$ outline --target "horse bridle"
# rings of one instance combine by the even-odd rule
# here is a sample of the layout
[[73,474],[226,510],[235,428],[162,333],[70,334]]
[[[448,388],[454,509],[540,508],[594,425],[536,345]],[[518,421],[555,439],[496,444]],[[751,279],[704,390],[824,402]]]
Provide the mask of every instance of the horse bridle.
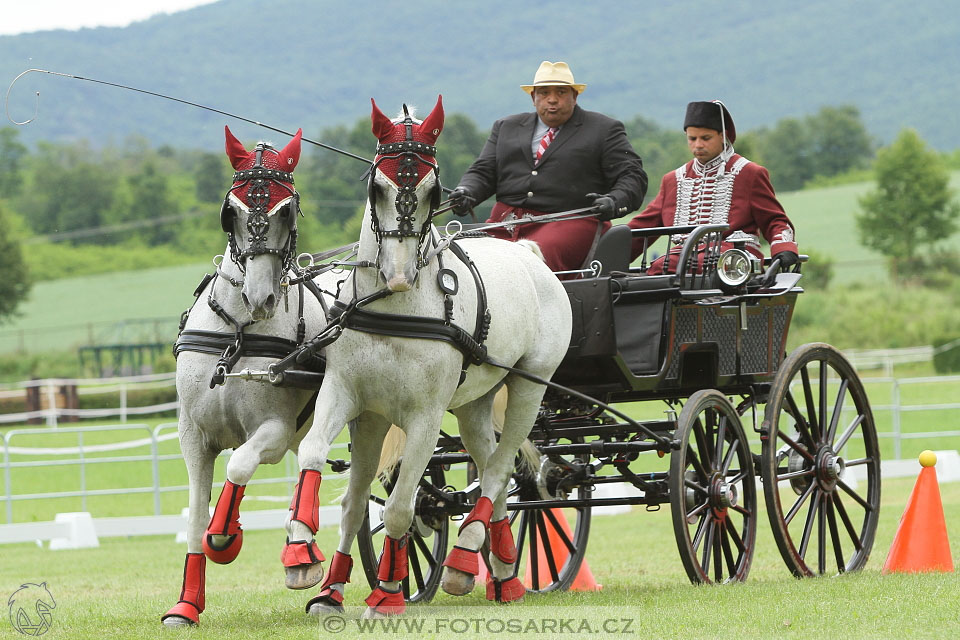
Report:
[[[368,192],[371,214],[371,227],[380,246],[384,238],[396,238],[401,242],[406,238],[417,238],[417,247],[421,245],[430,228],[435,212],[439,208],[441,189],[439,178],[439,168],[436,162],[436,147],[413,140],[413,128],[414,122],[404,104],[404,114],[405,140],[378,145],[375,159],[369,171]],[[382,161],[398,159],[396,178],[398,189],[395,200],[398,228],[394,230],[383,230],[376,208],[376,195],[375,180],[376,172]],[[415,227],[416,223],[415,215],[419,205],[419,200],[415,190],[420,180],[418,163],[422,162],[432,168],[437,180],[432,192],[429,210],[418,231]],[[423,256],[418,256],[418,269],[423,266]]]
[[[285,183],[294,184],[294,174],[263,166],[263,152],[277,152],[270,146],[262,142],[255,147],[255,162],[253,167],[235,172],[233,178],[233,185],[226,193],[221,210],[221,226],[228,235],[231,258],[241,271],[245,272],[244,262],[247,258],[259,255],[278,255],[282,264],[282,273],[289,271],[294,265],[297,241],[296,217],[301,214],[299,193]],[[287,210],[285,215],[289,230],[287,239],[283,246],[278,248],[267,246],[267,234],[269,230],[269,215],[271,208],[270,182],[280,186],[288,192],[292,198],[293,210]],[[243,250],[239,248],[234,231],[234,221],[228,217],[227,210],[233,208],[229,200],[232,192],[245,186],[247,187],[247,202],[252,204],[246,225],[250,236],[249,246]],[[284,207],[290,208],[292,203],[288,203]],[[282,210],[276,214],[284,215]]]

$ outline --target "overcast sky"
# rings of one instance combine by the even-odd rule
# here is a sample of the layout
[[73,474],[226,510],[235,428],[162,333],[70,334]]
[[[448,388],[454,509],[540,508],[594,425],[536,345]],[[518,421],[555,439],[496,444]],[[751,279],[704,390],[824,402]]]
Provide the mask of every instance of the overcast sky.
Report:
[[172,13],[200,5],[212,3],[214,0],[4,0],[0,9],[0,35],[6,35],[58,29],[77,29],[85,27],[110,26],[126,26],[133,22],[146,19],[158,13]]

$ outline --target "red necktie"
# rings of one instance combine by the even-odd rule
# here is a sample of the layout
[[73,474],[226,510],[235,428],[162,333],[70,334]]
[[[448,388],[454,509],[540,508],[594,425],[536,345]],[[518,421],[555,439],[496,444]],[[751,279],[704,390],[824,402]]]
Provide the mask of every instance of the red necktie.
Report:
[[536,153],[535,163],[539,163],[542,156],[555,137],[557,130],[557,128],[550,127],[542,138]]

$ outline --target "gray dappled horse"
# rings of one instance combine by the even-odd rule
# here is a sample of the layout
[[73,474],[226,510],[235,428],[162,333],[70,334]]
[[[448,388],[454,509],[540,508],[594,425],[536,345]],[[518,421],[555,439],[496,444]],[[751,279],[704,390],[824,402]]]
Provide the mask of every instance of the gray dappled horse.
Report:
[[[443,415],[449,409],[458,418],[462,440],[480,472],[481,497],[461,525],[458,541],[445,562],[444,589],[459,596],[472,590],[479,568],[479,549],[490,532],[492,579],[486,588],[489,600],[519,600],[525,591],[514,570],[516,551],[506,512],[506,491],[518,450],[534,423],[545,387],[483,362],[484,349],[497,362],[549,379],[568,349],[571,327],[570,305],[562,284],[529,246],[490,238],[458,240],[460,258],[452,249],[430,256],[436,236],[430,221],[441,196],[433,145],[444,124],[441,100],[422,122],[407,118],[391,121],[373,103],[373,131],[378,141],[357,257],[375,267],[354,269],[337,302],[347,308],[346,329],[326,350],[327,363],[312,428],[300,444],[298,455],[302,477],[316,480],[301,483],[292,503],[297,506],[287,528],[290,540],[312,540],[312,532],[295,513],[315,513],[317,496],[309,490],[318,482],[332,442],[350,420],[358,420],[352,433],[351,475],[342,505],[341,538],[320,593],[307,606],[315,613],[342,609],[343,592],[352,564],[350,549],[363,520],[384,437],[393,422],[407,433],[399,472],[383,514],[386,536],[378,570],[379,584],[367,599],[367,616],[399,614],[406,608],[399,582],[407,575],[407,544],[417,487],[436,444]],[[436,323],[464,329],[454,342],[398,337],[382,327],[358,327],[357,321],[375,319],[377,313],[431,318]],[[503,384],[509,389],[504,426],[498,443],[491,422],[492,398]],[[385,284],[391,294],[356,307],[356,301],[381,292]]]
[[[161,618],[166,626],[196,624],[204,607],[205,560],[227,564],[237,557],[243,542],[238,510],[246,486],[259,464],[280,462],[287,450],[295,450],[306,429],[297,430],[297,418],[314,394],[311,390],[250,383],[224,376],[234,365],[261,370],[321,330],[327,321],[321,299],[304,286],[289,286],[296,249],[296,227],[300,201],[291,176],[300,156],[301,131],[280,151],[263,142],[250,152],[226,128],[226,152],[236,173],[221,210],[221,224],[230,241],[214,277],[203,282],[177,342],[177,390],[180,398],[179,439],[189,478],[189,511],[186,558],[180,600]],[[288,540],[282,555],[290,588],[309,588],[322,578],[321,556],[314,542]],[[211,519],[209,508],[215,459],[222,450],[235,449],[226,466],[226,481]]]

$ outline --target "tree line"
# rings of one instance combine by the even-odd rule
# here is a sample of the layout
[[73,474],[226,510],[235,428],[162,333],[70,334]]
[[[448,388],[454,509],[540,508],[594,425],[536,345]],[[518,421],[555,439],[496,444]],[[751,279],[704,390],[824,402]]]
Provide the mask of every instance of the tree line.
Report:
[[[85,141],[68,144],[41,142],[32,151],[18,140],[18,129],[0,128],[0,267],[3,271],[6,290],[0,292],[0,318],[8,314],[25,292],[30,280],[19,245],[28,241],[31,254],[50,256],[71,251],[97,251],[102,263],[114,255],[120,264],[131,254],[161,250],[166,262],[196,260],[222,251],[225,243],[218,219],[219,206],[229,185],[232,172],[224,153],[161,146],[154,148],[144,138],[132,137],[120,145],[97,148]],[[879,146],[866,130],[855,106],[828,106],[803,118],[784,118],[774,126],[739,133],[736,146],[737,152],[768,167],[777,191],[797,190],[810,183],[869,169]],[[307,146],[295,175],[305,217],[300,223],[300,248],[316,250],[353,241],[358,235],[365,193],[364,163],[326,150],[309,151]],[[660,177],[690,159],[682,131],[638,116],[623,124],[651,179],[647,202],[655,193]],[[451,188],[480,152],[488,134],[464,114],[449,114],[437,149],[442,182]],[[921,190],[933,206],[941,204],[940,225],[918,230],[904,241],[864,240],[864,244],[887,254],[909,259],[918,245],[950,232],[957,212],[949,208],[949,193],[936,187],[937,176],[924,181]],[[375,145],[366,116],[352,125],[325,129],[316,137],[326,144],[370,158]],[[863,234],[887,224],[892,194],[903,191],[890,187],[894,191],[864,200]],[[940,158],[918,138],[909,150],[913,159],[920,152],[923,166]],[[879,171],[890,156],[900,157],[903,151],[882,151],[877,160]],[[32,278],[53,277],[36,268]],[[902,167],[877,177],[895,175]],[[249,148],[256,140],[245,140]]]

